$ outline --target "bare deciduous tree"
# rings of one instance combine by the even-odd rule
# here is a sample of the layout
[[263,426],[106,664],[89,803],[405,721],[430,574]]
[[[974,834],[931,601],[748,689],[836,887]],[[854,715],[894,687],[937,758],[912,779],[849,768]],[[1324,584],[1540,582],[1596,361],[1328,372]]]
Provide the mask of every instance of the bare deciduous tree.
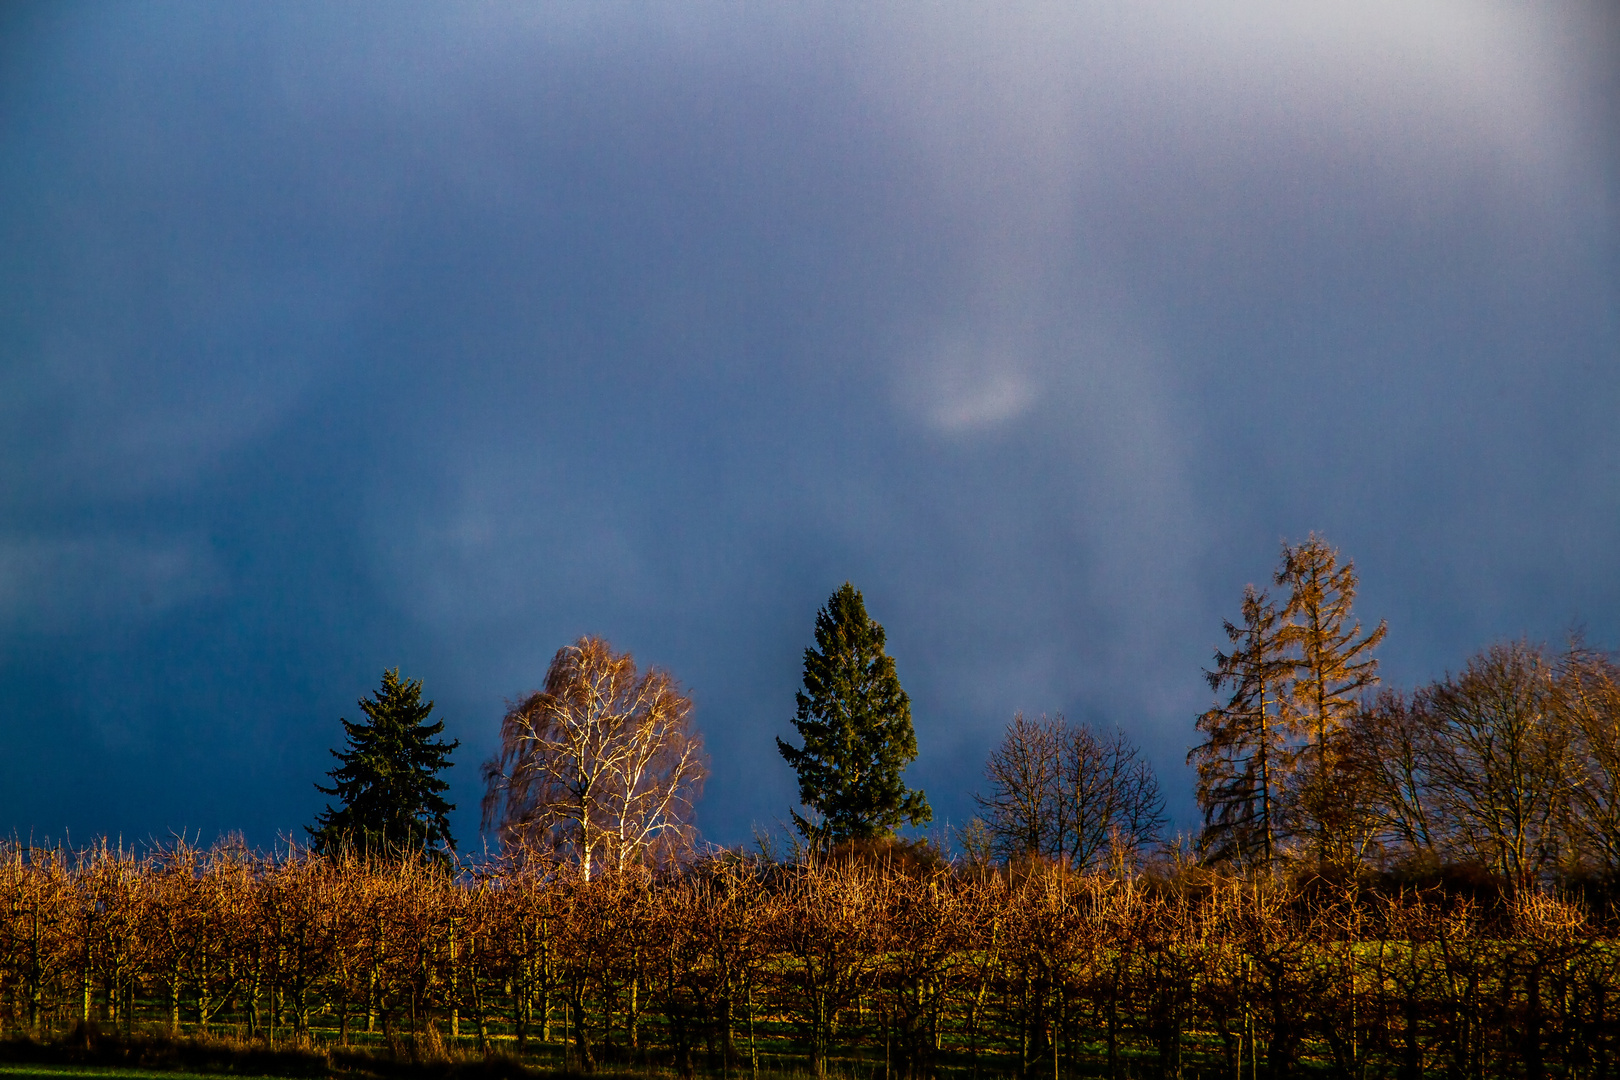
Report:
[[1349,756],[1352,769],[1359,778],[1376,823],[1375,838],[1382,850],[1404,854],[1436,854],[1442,841],[1444,821],[1437,818],[1433,804],[1431,767],[1434,753],[1434,720],[1421,696],[1414,700],[1398,690],[1382,690],[1352,721],[1349,740]]
[[1570,734],[1559,713],[1555,666],[1542,648],[1521,641],[1494,645],[1472,658],[1462,672],[1422,691],[1422,706],[1433,716],[1428,759],[1432,804],[1451,830],[1450,844],[1459,856],[1479,859],[1521,889],[1531,886],[1559,856],[1561,819],[1570,793]]
[[1570,724],[1574,744],[1569,763],[1577,772],[1571,779],[1574,843],[1582,862],[1612,881],[1620,879],[1620,668],[1611,657],[1576,642],[1564,658],[1559,682],[1561,707]]
[[626,868],[651,850],[687,838],[692,809],[708,771],[701,738],[691,720],[692,705],[669,673],[654,668],[641,675],[629,653],[617,653],[601,638],[586,637],[556,652],[543,689],[514,704],[503,719],[500,751],[485,766],[484,825],[495,828],[504,845],[559,853],[577,862],[586,878],[598,867]]
[[990,753],[984,772],[991,788],[988,796],[974,795],[985,816],[985,824],[993,838],[993,850],[1004,859],[1051,854],[1057,843],[1057,788],[1060,772],[1061,718],[1029,718],[1017,711],[1008,726],[1000,745]]
[[1112,854],[1136,850],[1158,838],[1164,822],[1164,804],[1154,772],[1122,731],[1103,737],[1085,725],[1070,725],[1062,717],[1030,719],[1018,712],[985,766],[991,794],[975,797],[986,814],[985,823],[998,854],[1008,858],[1039,856],[1061,860],[1081,869],[1092,869]]
[[1064,725],[1060,744],[1057,813],[1058,857],[1081,870],[1096,870],[1106,859],[1132,854],[1159,839],[1165,822],[1164,800],[1152,768],[1122,730],[1103,737],[1085,725]]

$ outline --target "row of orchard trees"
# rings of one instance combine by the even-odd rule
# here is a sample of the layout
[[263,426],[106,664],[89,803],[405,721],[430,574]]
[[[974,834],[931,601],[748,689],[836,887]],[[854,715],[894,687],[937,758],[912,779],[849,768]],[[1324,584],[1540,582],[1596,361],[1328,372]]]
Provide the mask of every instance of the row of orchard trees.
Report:
[[453,875],[440,864],[361,862],[295,853],[272,858],[224,845],[201,853],[181,846],[138,857],[104,848],[76,854],[11,847],[0,853],[0,1025],[35,1029],[82,1020],[349,1041],[370,1030],[378,1040],[433,1033],[522,1056],[565,1041],[573,1064],[585,1070],[604,1059],[728,1070],[809,1066],[919,1078],[951,1066],[1029,1077],[1074,1074],[1178,1076],[1193,1073],[1282,1077],[1312,1063],[1341,1075],[1605,1074],[1620,1048],[1620,955],[1607,931],[1576,909],[1531,892],[1492,914],[1462,898],[1380,897],[1183,872],[1169,879],[1076,874],[1039,863],[1015,876],[878,855],[778,866],[719,857],[661,875],[499,865]]
[[1197,722],[1205,740],[1192,751],[1205,823],[1201,845],[1211,861],[1270,870],[1287,862],[1349,867],[1369,862],[1472,863],[1519,889],[1573,877],[1620,878],[1620,668],[1606,655],[1575,643],[1560,653],[1522,641],[1490,645],[1459,671],[1411,693],[1379,688],[1374,650],[1385,636],[1384,623],[1365,632],[1351,611],[1357,585],[1353,565],[1317,535],[1285,548],[1274,579],[1280,599],[1250,585],[1244,595],[1240,622],[1225,624],[1230,651],[1218,651],[1207,679],[1220,698]]

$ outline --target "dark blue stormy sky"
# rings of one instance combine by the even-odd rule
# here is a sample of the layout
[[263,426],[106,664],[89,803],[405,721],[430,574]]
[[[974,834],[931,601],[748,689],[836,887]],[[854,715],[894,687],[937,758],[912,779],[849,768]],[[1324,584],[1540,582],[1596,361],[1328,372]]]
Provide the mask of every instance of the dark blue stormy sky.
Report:
[[557,647],[590,632],[674,672],[692,691],[714,764],[700,825],[724,843],[786,816],[793,778],[777,756],[817,606],[847,577],[863,590],[912,696],[921,755],[910,773],[945,820],[967,817],[984,755],[1015,708],[1125,726],[1152,754],[1183,826],[1194,820],[1183,758],[1208,693],[1199,675],[1246,583],[1269,575],[1281,540],[1319,530],[1357,562],[1363,620],[1389,619],[1384,672],[1398,684],[1434,677],[1497,637],[1558,638],[1578,623],[1595,643],[1620,646],[1620,28],[1610,5],[1356,2],[1016,6],[8,4],[0,16],[0,825],[25,837],[243,832],[260,844],[311,821],[341,716],[393,665],[422,680],[462,745],[453,779],[462,846],[476,847],[477,764],[492,750],[504,701],[536,686]]

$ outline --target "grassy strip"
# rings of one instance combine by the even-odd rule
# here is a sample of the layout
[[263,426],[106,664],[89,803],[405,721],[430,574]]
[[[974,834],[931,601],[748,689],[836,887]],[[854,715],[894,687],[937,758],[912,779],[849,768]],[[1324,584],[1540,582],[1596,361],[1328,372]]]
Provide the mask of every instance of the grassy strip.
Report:
[[53,1080],[57,1078],[91,1077],[113,1080],[197,1080],[206,1076],[211,1080],[217,1080],[217,1074],[122,1068],[111,1066],[29,1064],[0,1063],[0,1077],[16,1078],[20,1080]]
[[435,1040],[398,1043],[386,1050],[371,1051],[350,1047],[270,1047],[258,1041],[208,1038],[177,1038],[158,1033],[124,1035],[107,1033],[82,1024],[64,1038],[52,1042],[19,1037],[0,1041],[0,1076],[96,1076],[176,1079],[195,1076],[212,1076],[308,1078],[342,1077],[354,1080],[522,1080],[542,1076],[562,1079],[567,1073],[534,1071],[502,1055],[471,1055],[446,1050]]

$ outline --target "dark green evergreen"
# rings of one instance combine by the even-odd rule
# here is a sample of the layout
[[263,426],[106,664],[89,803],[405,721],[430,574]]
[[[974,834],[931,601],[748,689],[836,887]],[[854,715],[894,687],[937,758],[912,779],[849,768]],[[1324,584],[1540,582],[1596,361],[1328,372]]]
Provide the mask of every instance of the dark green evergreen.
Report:
[[321,853],[333,853],[351,847],[361,856],[396,856],[413,850],[439,856],[455,849],[446,814],[455,807],[441,797],[449,785],[436,774],[453,765],[448,756],[460,744],[431,741],[443,731],[443,722],[427,723],[434,702],[421,702],[421,680],[400,680],[397,669],[384,672],[380,689],[358,703],[368,719],[363,724],[340,719],[347,736],[348,749],[330,751],[342,764],[328,774],[335,782],[331,788],[316,784],[319,791],[342,801],[336,810],[329,803],[310,832],[312,848]]
[[918,755],[908,697],[900,685],[892,659],[884,653],[885,631],[867,615],[861,594],[847,581],[816,615],[815,648],[805,650],[803,690],[798,693],[795,726],[805,745],[798,749],[777,738],[778,751],[798,773],[800,802],[821,819],[815,822],[793,812],[794,823],[814,845],[890,836],[902,822],[922,826],[933,819],[923,791],[906,789],[900,773]]

